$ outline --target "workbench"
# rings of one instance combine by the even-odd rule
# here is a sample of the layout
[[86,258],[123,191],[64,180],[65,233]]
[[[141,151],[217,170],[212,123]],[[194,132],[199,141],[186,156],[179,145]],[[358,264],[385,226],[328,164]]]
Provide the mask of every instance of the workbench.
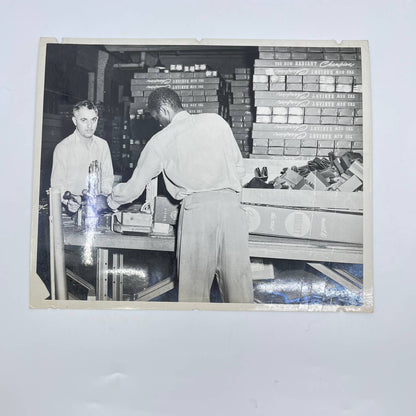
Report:
[[[363,264],[363,244],[338,243],[298,238],[287,238],[257,235],[249,235],[249,249],[250,257],[257,258],[296,260],[305,261],[309,265],[355,294],[362,295],[363,281],[339,268],[330,268],[325,263]],[[97,300],[111,300],[116,301],[123,300],[123,261],[122,250],[143,250],[167,252],[175,252],[175,236],[127,235],[108,230],[88,236],[75,228],[66,226],[63,229],[62,245],[84,247],[88,244],[97,251],[97,274],[95,292],[91,291]],[[242,204],[266,204],[276,206],[298,207],[308,209],[319,207],[335,212],[352,212],[363,215],[363,193],[292,191],[252,189],[242,189]],[[300,160],[258,160],[244,159],[245,168],[247,173],[244,182],[249,182],[256,167],[267,166],[271,177],[276,177],[285,166],[295,165]],[[167,278],[137,294],[135,300],[142,301],[151,300],[175,287],[173,277]],[[153,179],[146,189],[146,201],[152,204],[157,193],[157,180]],[[58,198],[55,204],[55,217],[59,217],[60,203]],[[65,297],[66,286],[60,277],[61,294]],[[108,283],[112,283],[112,295],[110,299],[108,292]]]
[[[357,279],[341,270],[334,270],[321,263],[323,262],[344,263],[352,263],[359,264],[363,263],[363,251],[361,245],[322,242],[289,238],[284,238],[249,235],[249,247],[250,257],[275,259],[298,260],[306,261],[311,266],[355,293],[360,293],[363,284]],[[113,296],[111,300],[123,300],[123,276],[120,272],[123,268],[123,256],[119,250],[146,250],[170,252],[175,252],[175,236],[165,236],[125,235],[111,231],[97,232],[87,241],[87,235],[76,229],[64,227],[64,246],[79,246],[83,247],[87,244],[97,249],[97,269],[96,296],[97,300],[109,300],[108,293],[108,278],[112,279]],[[174,288],[174,282],[171,277],[165,279],[156,285],[145,290],[137,296],[136,300],[150,300]],[[112,257],[110,260],[110,249]]]

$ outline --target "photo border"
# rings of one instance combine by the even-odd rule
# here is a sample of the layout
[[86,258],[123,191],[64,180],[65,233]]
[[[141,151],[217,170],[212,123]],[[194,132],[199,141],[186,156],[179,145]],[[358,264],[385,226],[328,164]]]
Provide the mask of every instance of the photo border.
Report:
[[[35,124],[32,203],[30,277],[30,308],[94,309],[105,310],[111,309],[138,310],[186,310],[239,311],[284,311],[333,312],[337,311],[360,312],[373,312],[374,305],[373,250],[373,179],[371,89],[369,47],[368,42],[363,40],[351,40],[338,42],[334,40],[255,40],[243,39],[172,39],[154,38],[150,39],[86,38],[63,38],[61,43],[55,38],[40,38],[39,46],[36,97],[36,115]],[[42,128],[46,57],[46,46],[51,43],[60,44],[107,45],[167,45],[214,46],[257,46],[292,47],[348,47],[361,48],[363,123],[363,156],[364,160],[363,223],[363,306],[351,306],[312,304],[273,304],[207,303],[179,302],[112,301],[42,300],[33,279],[36,275],[39,202],[40,169],[42,146]]]

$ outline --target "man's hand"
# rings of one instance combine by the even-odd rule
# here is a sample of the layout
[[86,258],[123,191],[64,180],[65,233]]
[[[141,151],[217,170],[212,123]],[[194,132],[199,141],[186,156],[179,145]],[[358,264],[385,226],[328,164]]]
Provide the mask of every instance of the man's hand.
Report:
[[99,194],[101,195],[97,195],[95,199],[95,208],[98,215],[103,215],[107,213],[113,212],[113,211],[109,206],[107,202],[107,196],[105,195]]
[[72,199],[68,201],[67,208],[70,213],[74,213],[78,211],[81,205],[74,199]]
[[81,205],[81,197],[77,195],[72,194],[68,191],[66,191],[63,196],[63,199],[68,201],[66,207],[68,211],[72,214],[76,212],[77,212]]

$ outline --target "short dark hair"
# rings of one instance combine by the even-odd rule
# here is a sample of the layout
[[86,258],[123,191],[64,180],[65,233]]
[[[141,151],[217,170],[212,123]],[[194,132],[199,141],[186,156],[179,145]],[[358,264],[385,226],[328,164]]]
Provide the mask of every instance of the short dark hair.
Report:
[[83,100],[81,101],[80,101],[73,106],[73,114],[75,117],[75,112],[79,110],[84,107],[90,110],[94,110],[98,116],[98,109],[92,101],[88,100]]
[[169,88],[165,87],[155,89],[149,96],[148,99],[148,110],[151,111],[159,112],[161,107],[164,105],[168,105],[172,107],[173,110],[177,111],[183,109],[182,104],[180,98],[176,92]]

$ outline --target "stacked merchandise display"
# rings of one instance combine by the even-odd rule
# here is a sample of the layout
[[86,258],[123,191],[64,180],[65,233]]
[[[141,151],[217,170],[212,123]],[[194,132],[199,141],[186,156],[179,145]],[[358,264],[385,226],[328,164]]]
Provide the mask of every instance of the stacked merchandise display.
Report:
[[123,120],[122,124],[121,139],[121,171],[123,175],[131,176],[129,175],[134,167],[131,158],[131,149],[133,142],[130,136],[128,120]]
[[110,138],[109,144],[113,165],[115,171],[120,171],[121,167],[120,163],[122,159],[123,147],[125,145],[122,140],[122,117],[118,116],[114,116],[111,121],[112,131],[111,140]]
[[97,107],[100,115],[96,131],[96,135],[107,140],[110,149],[114,172],[116,175],[124,174],[129,167],[130,150],[130,146],[128,128],[128,123],[120,113],[118,109],[114,109],[111,111],[100,103]]
[[205,64],[188,66],[178,65],[171,65],[169,71],[160,72],[158,68],[149,68],[147,73],[135,73],[131,83],[131,94],[134,100],[130,108],[130,113],[134,118],[139,110],[143,110],[147,104],[147,98],[154,89],[161,87],[168,87],[176,91],[180,97],[182,101],[184,109],[193,114],[204,113],[216,113],[224,115],[225,107],[225,82],[218,75],[217,71],[207,70]]
[[224,92],[224,100],[226,104],[225,107],[225,111],[223,112],[223,116],[230,124],[231,125],[229,117],[229,109],[230,105],[232,102],[231,83],[234,79],[234,75],[233,73],[229,74],[228,73],[226,74],[221,74],[221,76],[224,80],[225,85]]
[[362,127],[362,87],[360,50],[356,48],[316,48],[280,47],[259,47],[259,58],[255,62],[253,81],[253,88],[255,96],[256,120],[253,126],[253,146],[252,155],[259,157],[288,156],[324,156],[333,151],[337,156],[351,150],[360,152],[363,148]]
[[236,68],[234,74],[234,79],[230,81],[230,90],[231,102],[229,105],[229,121],[235,138],[244,157],[248,157],[251,147],[251,133],[253,122],[253,106],[254,104],[252,88],[252,68]]

